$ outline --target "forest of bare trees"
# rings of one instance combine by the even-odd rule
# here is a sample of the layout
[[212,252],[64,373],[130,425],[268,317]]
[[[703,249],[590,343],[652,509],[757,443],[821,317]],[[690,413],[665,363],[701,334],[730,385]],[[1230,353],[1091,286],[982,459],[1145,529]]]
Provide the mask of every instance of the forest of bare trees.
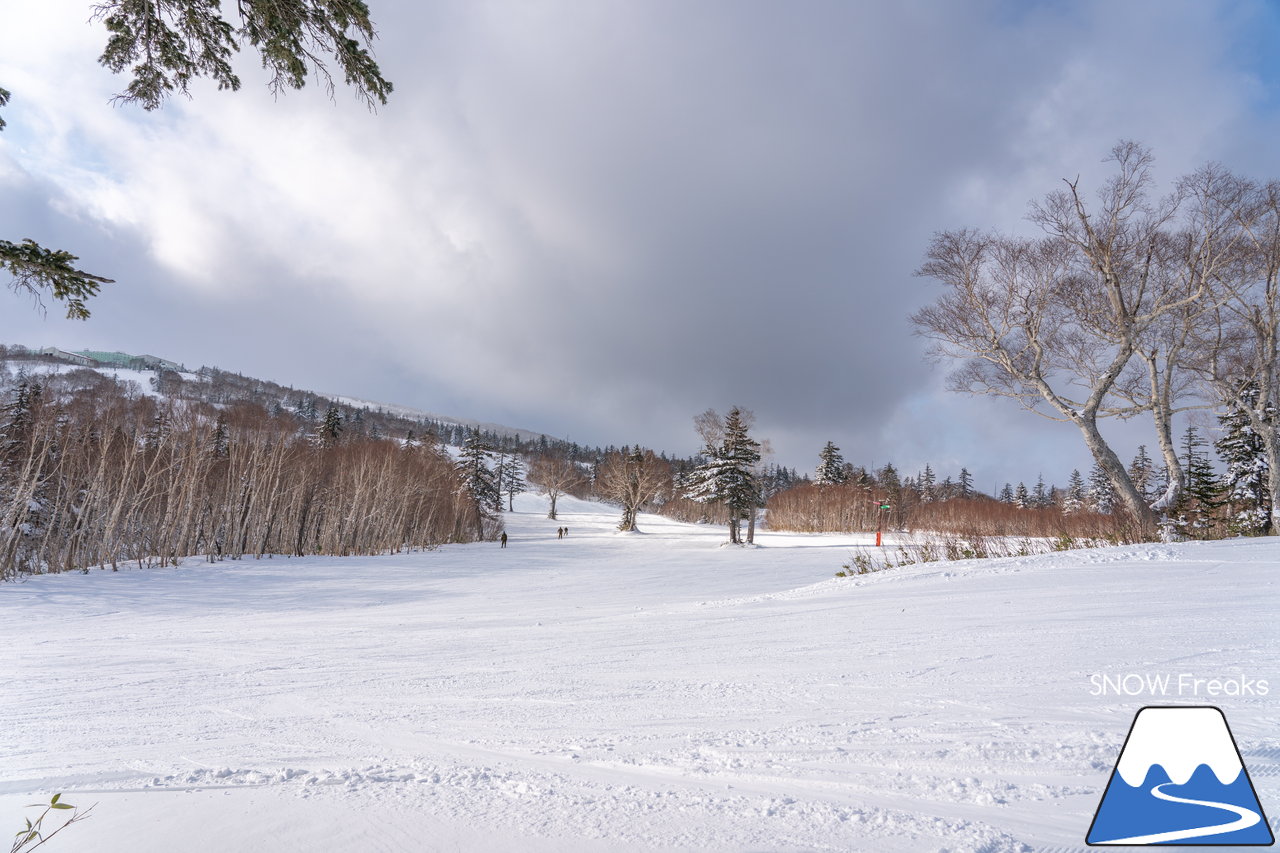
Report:
[[991,537],[1004,536],[1129,541],[1138,537],[1124,516],[1104,514],[1088,510],[1069,512],[1056,503],[1041,507],[1020,507],[985,496],[928,501],[920,501],[918,493],[891,493],[878,485],[847,483],[825,485],[807,484],[784,491],[769,500],[767,519],[771,529],[804,532],[885,531],[911,531],[954,534],[969,537]]
[[55,381],[47,388],[35,379],[20,378],[0,416],[0,578],[9,579],[20,573],[113,567],[130,560],[140,565],[175,565],[184,557],[201,554],[212,560],[279,554],[377,554],[475,539],[474,510],[451,461],[432,441],[376,438],[300,424],[291,414],[273,415],[255,404],[239,403],[220,408],[141,395],[96,375]]

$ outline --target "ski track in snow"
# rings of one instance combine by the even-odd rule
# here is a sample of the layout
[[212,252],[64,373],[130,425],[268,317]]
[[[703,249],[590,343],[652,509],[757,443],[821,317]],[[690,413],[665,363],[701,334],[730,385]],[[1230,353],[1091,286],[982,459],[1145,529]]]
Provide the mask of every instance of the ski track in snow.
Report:
[[870,537],[759,534],[759,549],[720,548],[723,531],[644,515],[641,535],[618,535],[612,508],[564,498],[560,521],[548,521],[542,499],[525,494],[506,518],[510,548],[485,543],[375,558],[282,558],[42,577],[0,587],[0,815],[17,824],[32,798],[58,790],[78,806],[99,802],[93,816],[49,844],[52,851],[454,850],[968,851],[972,853],[1079,849],[1136,708],[1173,701],[1220,705],[1228,715],[1263,804],[1280,794],[1280,717],[1273,697],[1092,697],[1092,673],[1160,672],[1267,677],[1280,690],[1273,541],[1149,545],[909,567],[850,579],[832,576]]

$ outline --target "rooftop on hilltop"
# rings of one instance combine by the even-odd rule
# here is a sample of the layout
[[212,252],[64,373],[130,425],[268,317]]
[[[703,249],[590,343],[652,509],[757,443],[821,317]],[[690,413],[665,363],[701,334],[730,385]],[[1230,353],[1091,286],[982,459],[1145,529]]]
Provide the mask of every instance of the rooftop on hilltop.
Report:
[[134,355],[117,351],[98,351],[86,350],[71,352],[64,351],[54,347],[46,347],[38,351],[42,354],[59,357],[88,366],[114,367],[141,370],[168,370],[181,371],[186,370],[181,364],[149,354]]

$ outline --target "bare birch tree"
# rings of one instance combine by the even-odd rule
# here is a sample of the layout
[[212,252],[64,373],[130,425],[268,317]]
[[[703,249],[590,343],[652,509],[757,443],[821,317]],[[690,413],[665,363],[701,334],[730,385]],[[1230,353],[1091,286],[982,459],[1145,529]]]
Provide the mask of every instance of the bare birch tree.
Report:
[[[1101,470],[1114,487],[1129,515],[1145,530],[1153,530],[1156,518],[1098,427],[1098,418],[1126,411],[1121,390],[1130,392],[1128,412],[1148,411],[1167,424],[1180,381],[1173,367],[1186,323],[1201,315],[1196,308],[1208,300],[1210,279],[1224,256],[1216,229],[1224,227],[1224,216],[1208,217],[1209,204],[1192,207],[1183,222],[1178,222],[1188,186],[1159,201],[1152,200],[1151,153],[1141,145],[1123,141],[1110,152],[1118,171],[1099,192],[1096,205],[1087,204],[1076,179],[1032,206],[1030,218],[1046,235],[1032,240],[965,229],[936,235],[919,274],[937,279],[947,288],[942,297],[911,317],[918,333],[934,341],[933,355],[962,360],[951,381],[953,390],[1009,397],[1041,416],[1075,424]],[[1150,387],[1148,395],[1138,395],[1135,374],[1145,369]],[[1145,368],[1132,364],[1139,353]]]
[[1280,376],[1276,373],[1280,355],[1280,180],[1259,185],[1239,179],[1237,185],[1224,188],[1224,203],[1233,207],[1233,216],[1242,233],[1234,267],[1216,280],[1221,296],[1209,338],[1198,347],[1196,367],[1218,403],[1227,406],[1233,401],[1243,401],[1242,390],[1249,389],[1247,404],[1241,406],[1254,433],[1262,440],[1268,464],[1267,482],[1270,495],[1270,531],[1280,531],[1280,426],[1274,414],[1280,402]]
[[543,454],[532,459],[529,465],[528,479],[537,486],[540,494],[547,496],[550,501],[548,519],[557,520],[557,502],[560,497],[583,482],[583,474],[578,465],[562,454]]
[[671,473],[669,464],[661,460],[650,450],[643,449],[637,446],[634,450],[627,449],[609,454],[601,464],[597,478],[597,488],[604,497],[622,504],[623,514],[618,528],[623,531],[638,531],[637,517],[642,508],[657,496],[662,489],[670,484]]

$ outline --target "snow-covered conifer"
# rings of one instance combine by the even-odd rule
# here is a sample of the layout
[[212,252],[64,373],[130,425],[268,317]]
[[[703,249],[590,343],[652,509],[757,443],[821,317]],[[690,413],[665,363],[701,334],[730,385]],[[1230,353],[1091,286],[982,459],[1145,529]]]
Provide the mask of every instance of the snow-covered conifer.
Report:
[[210,439],[209,453],[217,458],[226,458],[230,452],[227,421],[224,414],[219,411]]
[[932,469],[930,464],[926,463],[924,469],[918,476],[916,481],[918,489],[922,502],[932,502],[937,498],[936,483],[936,476]]
[[899,475],[895,467],[892,463],[887,463],[876,473],[876,479],[881,488],[895,497],[900,493],[903,486]]
[[0,451],[5,459],[14,459],[25,445],[30,431],[33,409],[39,404],[43,389],[38,381],[31,381],[25,374],[21,374],[13,391],[13,400],[0,410]]
[[948,474],[938,486],[937,492],[940,500],[945,501],[950,499],[956,495],[957,487],[951,476]]
[[[733,407],[716,429],[708,417],[704,430],[704,438],[710,439],[702,452],[706,461],[692,472],[686,487],[686,496],[695,501],[724,504],[729,511],[729,533],[731,542],[739,544],[742,540],[740,533],[741,520],[763,503],[755,467],[761,458],[760,443],[751,438],[748,432],[749,415],[737,407]],[[749,531],[748,542],[753,538]]]
[[[1268,485],[1269,468],[1265,444],[1251,424],[1248,409],[1256,408],[1258,395],[1256,387],[1246,384],[1218,420],[1224,431],[1224,436],[1213,444],[1227,468],[1223,484],[1230,507],[1230,527],[1233,531],[1247,535],[1265,535],[1270,525],[1270,497]],[[1266,407],[1268,421],[1274,417],[1274,407]]]
[[1090,472],[1086,495],[1087,504],[1092,511],[1104,514],[1112,514],[1117,505],[1117,496],[1113,485],[1103,469],[1096,461]]
[[323,421],[316,431],[322,445],[331,446],[337,444],[344,430],[344,425],[341,411],[335,406],[331,405],[327,410]]
[[489,462],[492,457],[492,450],[485,442],[478,431],[473,429],[469,431],[464,441],[457,464],[458,469],[461,475],[462,487],[475,504],[477,529],[478,535],[482,535],[483,519],[488,517],[492,507],[499,504],[501,498],[495,473],[489,466]]
[[1186,485],[1179,506],[1181,511],[1179,520],[1184,532],[1194,537],[1202,537],[1208,534],[1213,525],[1213,517],[1217,508],[1222,505],[1222,485],[1213,470],[1211,462],[1205,449],[1207,445],[1195,425],[1188,425],[1183,437],[1183,464]]
[[843,483],[847,480],[848,476],[843,458],[838,447],[833,442],[828,441],[819,454],[820,462],[816,472],[815,482],[819,485],[831,485]]
[[1063,499],[1063,511],[1069,514],[1077,513],[1084,509],[1086,504],[1086,491],[1083,479],[1078,469],[1073,469],[1069,478]]
[[1032,492],[1030,500],[1030,505],[1036,508],[1044,508],[1050,505],[1051,501],[1050,492],[1044,481],[1042,474],[1039,474],[1037,483]]

